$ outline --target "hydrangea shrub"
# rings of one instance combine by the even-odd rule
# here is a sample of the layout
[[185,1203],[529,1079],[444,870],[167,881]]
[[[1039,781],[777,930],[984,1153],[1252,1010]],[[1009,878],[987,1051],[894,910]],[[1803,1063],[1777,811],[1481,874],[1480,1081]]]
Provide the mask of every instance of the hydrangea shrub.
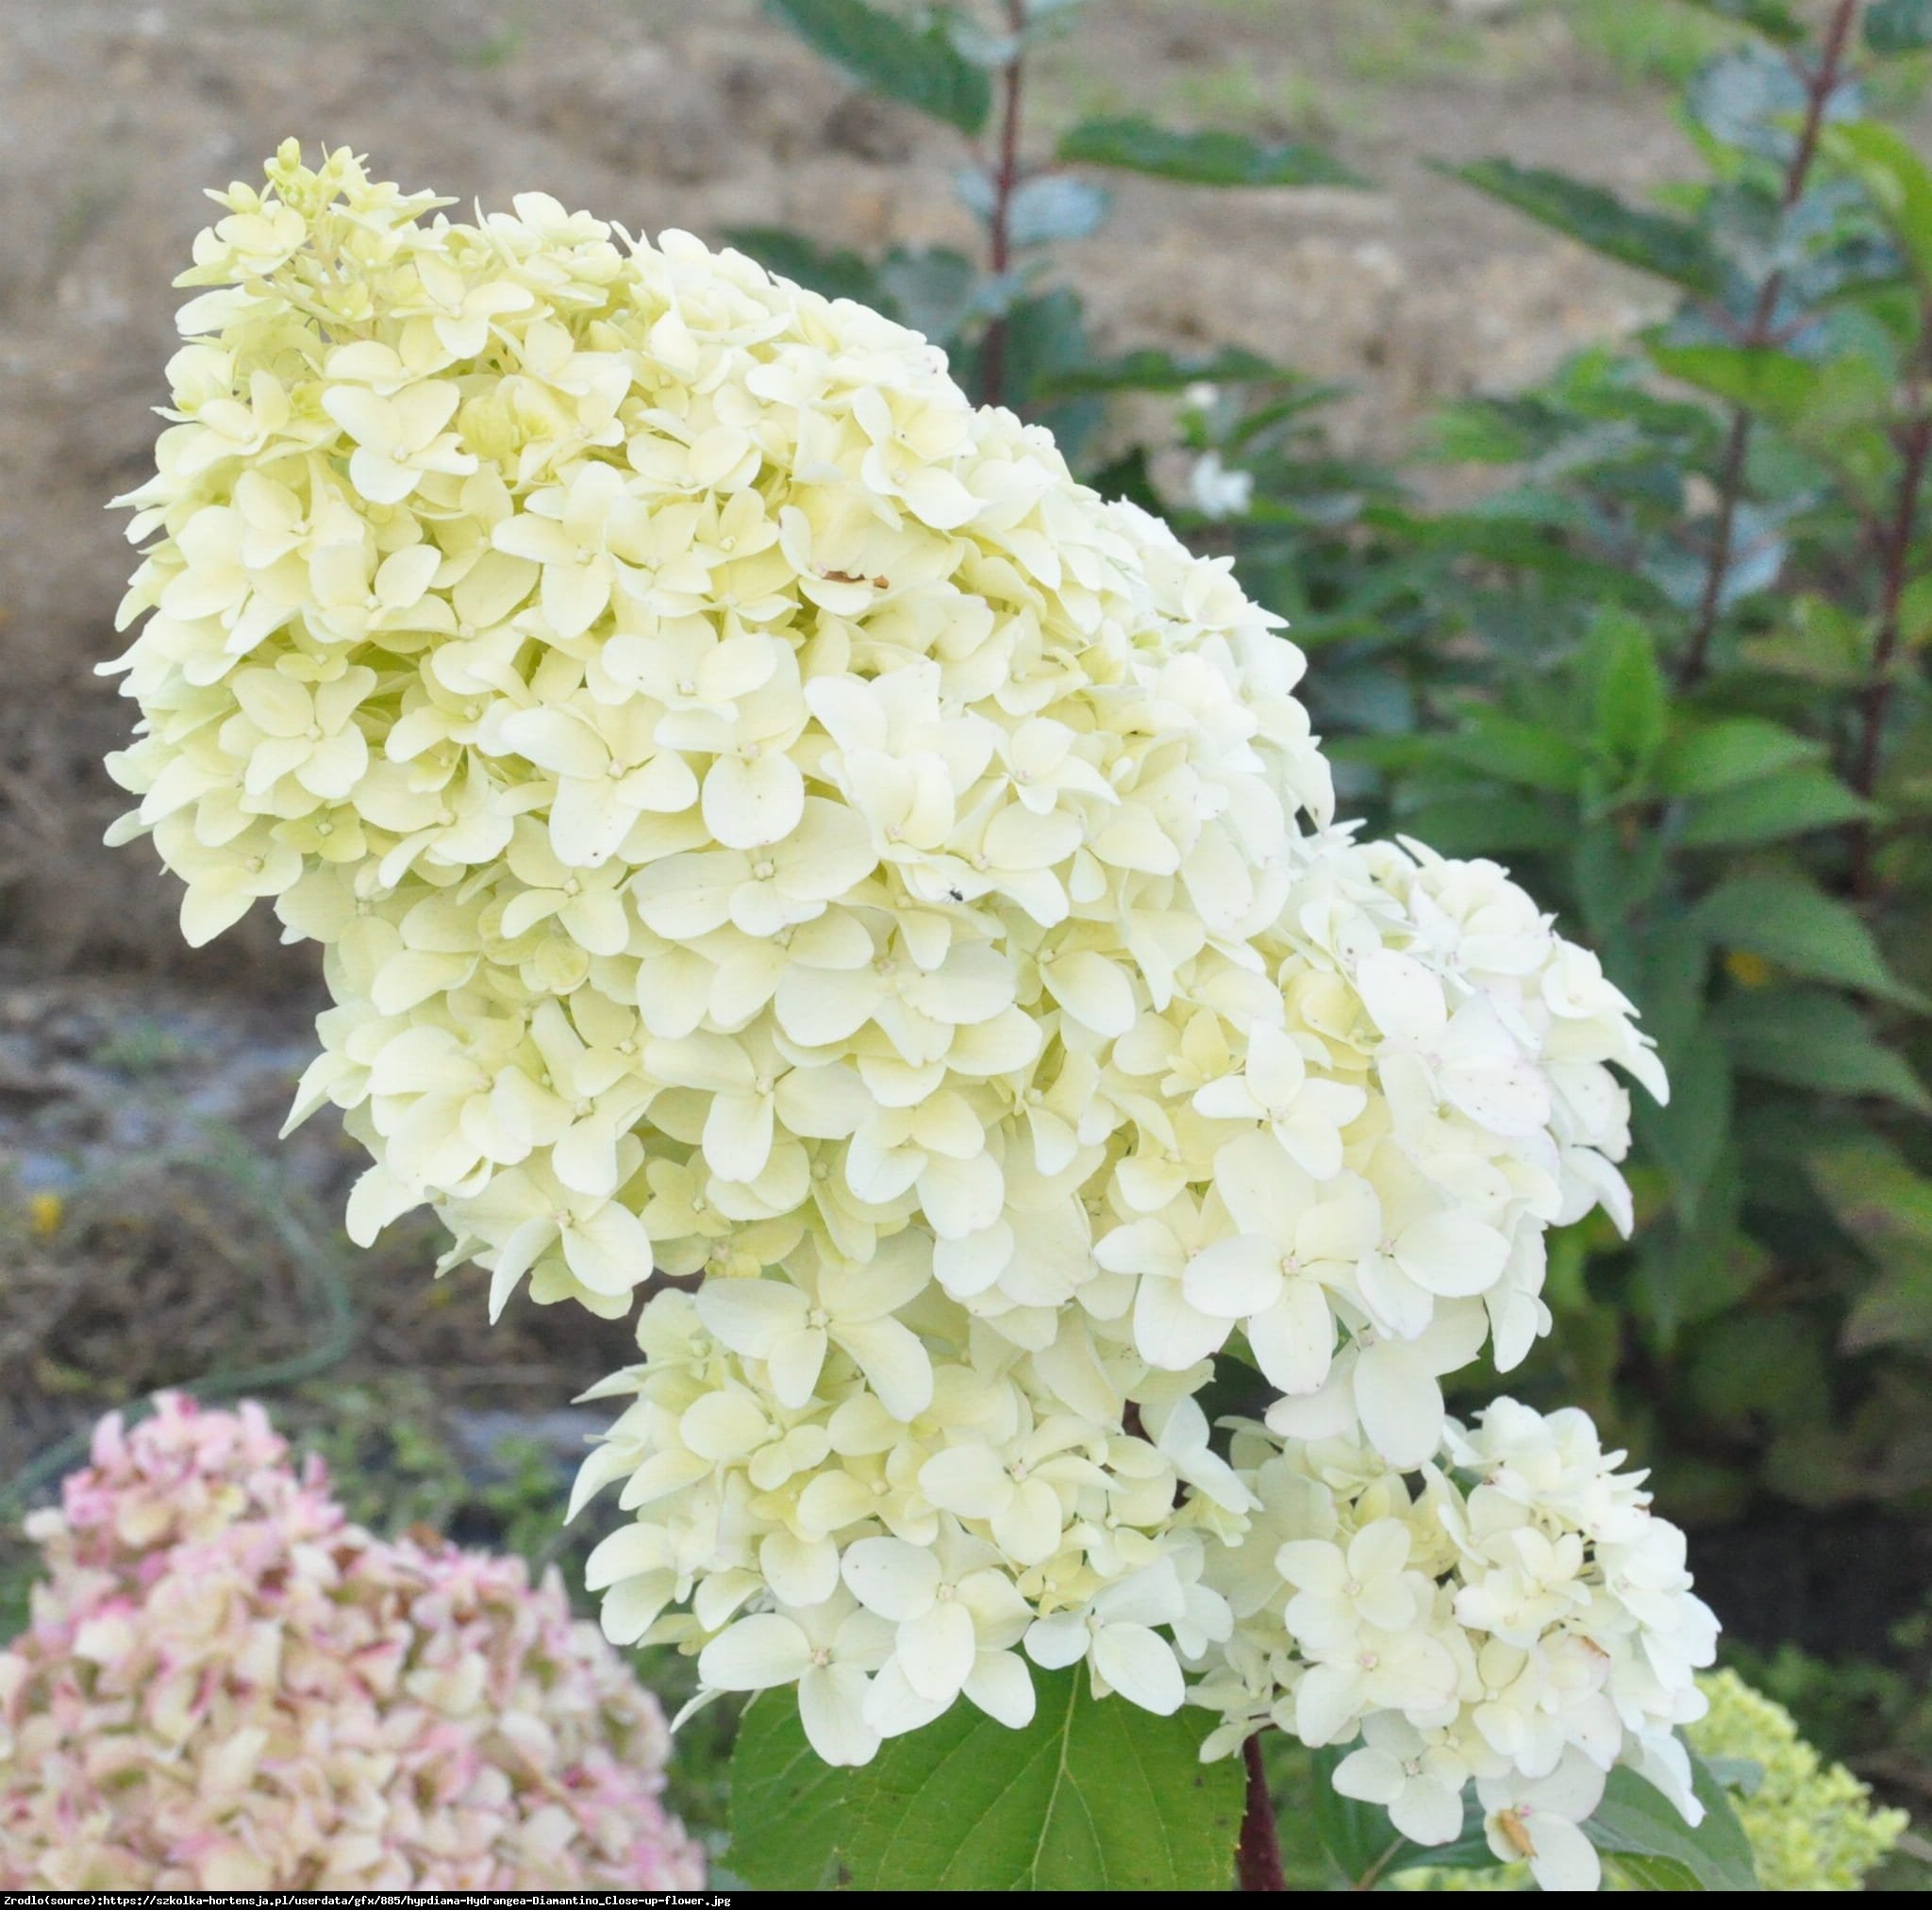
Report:
[[[1596,1879],[1583,1821],[1622,1763],[1699,1817],[1681,1741],[1715,1637],[1674,1530],[1582,1416],[1499,1402],[1466,1425],[1446,1420],[1441,1382],[1484,1353],[1507,1371],[1544,1330],[1544,1231],[1600,1206],[1627,1227],[1628,1076],[1666,1090],[1629,1004],[1496,865],[1357,839],[1294,690],[1303,658],[1230,575],[1141,510],[1080,487],[1043,429],[969,403],[919,335],[673,231],[650,245],[538,193],[467,225],[335,154],[312,171],[288,144],[197,242],[156,476],[128,497],[145,553],[124,607],[139,738],[110,767],[141,802],[116,836],[148,835],[185,887],[183,931],[203,941],[267,898],[291,938],[321,941],[332,997],[294,1117],[332,1101],[374,1159],[350,1201],[357,1237],[427,1202],[491,1289],[625,1315],[654,1271],[688,1281],[642,1305],[640,1365],[592,1389],[625,1404],[582,1472],[578,1499],[617,1483],[632,1520],[591,1561],[610,1639],[676,1642],[712,1693],[791,1686],[818,1755],[852,1767],[964,1700],[1016,1729],[1033,1717],[1036,1668],[1088,1667],[1093,1689],[1159,1718],[1205,1706],[1213,1757],[1270,1724],[1353,1752],[1337,1779],[1422,1841],[1454,1838],[1472,1782],[1495,1841],[1564,1887]],[[1257,1369],[1265,1402],[1218,1448],[1198,1397],[1223,1355]]]
[[34,1589],[30,1627],[0,1655],[0,1885],[16,1889],[192,1889],[697,1887],[705,1879],[703,1855],[659,1802],[670,1742],[660,1709],[591,1625],[574,1619],[558,1575],[533,1586],[523,1560],[459,1551],[432,1539],[380,1540],[346,1520],[317,1458],[297,1466],[258,1405],[216,1413],[162,1394],[156,1414],[128,1432],[115,1414],[95,1430],[91,1463],[65,1480],[60,1507],[31,1516],[48,1574]]

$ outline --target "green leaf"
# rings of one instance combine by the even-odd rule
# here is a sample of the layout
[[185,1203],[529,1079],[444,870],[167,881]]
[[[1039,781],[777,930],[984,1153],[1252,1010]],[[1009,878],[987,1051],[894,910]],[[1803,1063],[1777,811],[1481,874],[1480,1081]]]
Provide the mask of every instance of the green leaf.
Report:
[[1797,874],[1742,874],[1721,884],[1694,911],[1699,925],[1720,945],[1758,955],[1799,978],[1831,982],[1885,999],[1924,1006],[1923,999],[1894,976],[1864,922],[1851,909]]
[[1087,181],[1063,173],[1042,173],[1025,180],[1012,196],[1008,210],[1008,237],[1014,246],[1030,246],[1087,237],[1102,224],[1110,203],[1108,192]]
[[1082,122],[1062,136],[1056,153],[1060,161],[1098,164],[1194,184],[1228,187],[1366,187],[1370,182],[1319,148],[1303,143],[1262,142],[1225,131],[1177,132],[1158,126],[1143,117],[1097,119]]
[[732,1837],[728,1857],[732,1868],[757,1889],[812,1891],[833,1887],[841,1881],[840,1841],[847,1823],[846,1790],[854,1772],[825,1765],[807,1742],[791,1689],[763,1692],[747,1708],[739,1727],[731,1763],[730,1801]]
[[1403,832],[1419,837],[1443,855],[1477,855],[1559,848],[1572,839],[1574,828],[1574,817],[1564,806],[1517,796],[1492,797],[1455,797],[1419,806],[1402,817]]
[[1750,349],[1715,344],[1684,346],[1652,345],[1650,356],[1660,371],[1787,426],[1796,423],[1815,402],[1824,374],[1820,366],[1770,348]]
[[1824,756],[1824,746],[1779,724],[1756,717],[1734,717],[1676,732],[1666,744],[1654,766],[1657,787],[1667,795],[1677,797],[1709,794]]
[[1598,1849],[1634,1870],[1641,1887],[1716,1891],[1757,1891],[1760,1888],[1749,1845],[1724,1789],[1701,1760],[1692,1757],[1694,1790],[1707,1811],[1702,1824],[1691,1829],[1665,1795],[1626,1767],[1612,1770],[1601,1804],[1582,1828]]
[[1853,1354],[1889,1344],[1932,1341],[1932,1181],[1916,1171],[1891,1146],[1871,1134],[1855,1140],[1817,1151],[1806,1162],[1811,1180],[1840,1226],[1878,1265],[1877,1276],[1859,1296],[1843,1324],[1840,1345]]
[[1725,998],[1712,1012],[1711,1023],[1723,1033],[1739,1071],[1796,1088],[1831,1093],[1882,1098],[1923,1112],[1932,1108],[1932,1100],[1903,1058],[1879,1043],[1864,1015],[1846,998],[1812,989],[1741,990]]
[[1758,778],[1701,799],[1693,805],[1677,839],[1684,847],[1726,847],[1776,840],[1847,822],[1874,813],[1874,807],[1821,767],[1802,767]]
[[1600,614],[1591,631],[1587,667],[1591,680],[1595,742],[1605,755],[1633,765],[1645,764],[1662,743],[1666,728],[1668,697],[1650,629],[1639,620],[1622,613]]
[[1890,224],[1923,281],[1932,282],[1932,171],[1905,136],[1890,126],[1868,120],[1830,129],[1826,136],[1826,151],[1856,174]]
[[1244,1798],[1239,1759],[1202,1765],[1198,1751],[1213,1720],[1191,1709],[1163,1719],[1119,1700],[1095,1701],[1083,1667],[1050,1675],[1034,1674],[1040,1706],[1033,1724],[1016,1733],[962,1703],[927,1728],[889,1743],[874,1763],[856,1774],[848,1795],[854,1821],[847,1856],[854,1887],[895,1890],[1220,1890],[1228,1885]]
[[1013,1732],[963,1702],[923,1730],[889,1741],[870,1766],[835,1772],[819,1764],[806,1743],[791,1691],[765,1693],[746,1714],[733,1768],[733,1866],[757,1888],[811,1889],[836,1884],[858,1890],[1206,1891],[1227,1888],[1244,1799],[1240,1760],[1202,1765],[1198,1751],[1213,1721],[1195,1708],[1159,1719],[1116,1698],[1095,1701],[1084,1668],[1049,1675],[1032,1672],[1040,1704],[1032,1725]]
[[1228,384],[1292,381],[1296,374],[1251,352],[1233,347],[1210,354],[1178,355],[1147,347],[1111,358],[1091,359],[1058,375],[1051,383],[1051,395],[1078,395],[1124,390],[1175,391],[1196,383]]
[[1807,1169],[1820,1194],[1844,1230],[1862,1244],[1880,1251],[1915,1249],[1932,1251],[1932,1181],[1920,1174],[1890,1144],[1869,1133],[1856,1139],[1822,1148],[1807,1156]]
[[921,32],[862,0],[768,0],[768,4],[811,48],[877,93],[898,100],[970,134],[982,130],[991,110],[991,87],[987,75],[957,50],[941,25]]
[[1476,706],[1467,712],[1465,731],[1428,739],[1432,754],[1495,779],[1516,785],[1557,792],[1574,792],[1582,781],[1585,766],[1584,754],[1564,737],[1548,728]]
[[975,264],[959,253],[944,248],[911,250],[896,248],[876,267],[875,282],[902,323],[936,342],[948,345],[977,307],[981,283]]
[[1862,1292],[1846,1316],[1840,1343],[1843,1353],[1856,1354],[1890,1345],[1932,1345],[1932,1260],[1923,1254],[1913,1257],[1885,1263],[1874,1283]]
[[1708,1027],[1700,1027],[1688,1042],[1668,1055],[1671,1099],[1661,1105],[1633,1096],[1633,1120],[1648,1154],[1670,1176],[1675,1211],[1686,1224],[1695,1221],[1730,1138],[1733,1094],[1731,1067],[1724,1044]]
[[1807,37],[1807,26],[1777,0],[1685,0],[1687,4],[1717,16],[1753,28],[1777,44],[1795,44]]
[[1868,47],[1877,55],[1890,55],[1921,50],[1932,46],[1932,0],[1877,0],[1865,16],[1864,36]]
[[1600,253],[1706,295],[1715,295],[1723,286],[1723,264],[1701,233],[1686,222],[1631,208],[1605,190],[1551,171],[1521,167],[1505,158],[1488,158],[1458,167],[1440,165],[1436,168]]

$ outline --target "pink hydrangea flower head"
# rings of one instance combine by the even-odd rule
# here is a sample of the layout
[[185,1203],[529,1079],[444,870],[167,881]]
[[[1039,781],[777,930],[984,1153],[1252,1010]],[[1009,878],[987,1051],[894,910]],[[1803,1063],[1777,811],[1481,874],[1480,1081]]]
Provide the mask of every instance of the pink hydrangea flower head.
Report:
[[0,1886],[10,1888],[683,1888],[704,1882],[703,1854],[660,1802],[670,1741],[660,1709],[593,1628],[574,1619],[555,1571],[534,1586],[522,1560],[460,1551],[428,1536],[382,1541],[347,1520],[317,1459],[297,1466],[258,1405],[219,1412],[164,1394],[154,1416],[129,1431],[116,1414],[96,1429],[90,1464],[65,1481],[61,1506],[29,1521],[47,1563],[26,1632],[0,1655]]

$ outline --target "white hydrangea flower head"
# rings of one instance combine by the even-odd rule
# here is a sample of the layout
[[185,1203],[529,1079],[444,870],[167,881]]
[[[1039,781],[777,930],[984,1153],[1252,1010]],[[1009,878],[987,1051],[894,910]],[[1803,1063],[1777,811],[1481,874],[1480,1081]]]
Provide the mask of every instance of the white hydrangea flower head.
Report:
[[[797,1683],[821,1753],[854,1762],[963,1697],[1010,1724],[1026,1715],[1024,1653],[1155,1711],[1213,1702],[1224,1752],[1261,1720],[1341,1743],[1379,1718],[1358,1781],[1432,1828],[1450,1775],[1543,1782],[1572,1747],[1601,1767],[1633,1747],[1658,1769],[1709,1639],[1674,1540],[1602,1467],[1589,1428],[1501,1406],[1472,1434],[1446,1427],[1441,1381],[1490,1349],[1507,1370],[1544,1330],[1543,1232],[1601,1205],[1627,1227],[1628,1075],[1665,1091],[1630,1005],[1497,866],[1354,839],[1294,689],[1304,659],[1231,576],[1142,511],[1078,485],[1044,430],[969,403],[920,336],[673,231],[647,244],[538,193],[465,224],[336,153],[310,170],[291,142],[197,242],[156,476],[128,496],[143,554],[122,615],[147,620],[118,664],[142,718],[111,771],[140,800],[114,839],[147,834],[184,885],[183,932],[204,942],[266,898],[291,938],[323,942],[332,1006],[292,1118],[332,1103],[373,1157],[349,1207],[357,1238],[427,1203],[490,1278],[492,1315],[517,1291],[625,1316],[653,1271],[697,1282],[641,1309],[642,1364],[597,1390],[631,1400],[583,1474],[637,1516],[592,1561],[613,1638],[675,1638],[713,1690]],[[1230,1468],[1192,1398],[1224,1349],[1251,1354],[1276,1392],[1264,1455]],[[1492,1474],[1465,1500],[1445,1466]]]

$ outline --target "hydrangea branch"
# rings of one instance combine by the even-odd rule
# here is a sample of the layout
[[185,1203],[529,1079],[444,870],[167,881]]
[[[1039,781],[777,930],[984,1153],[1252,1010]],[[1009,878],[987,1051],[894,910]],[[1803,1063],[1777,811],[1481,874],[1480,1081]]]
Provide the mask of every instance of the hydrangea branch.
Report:
[[[1718,476],[1716,512],[1706,575],[1690,639],[1678,669],[1679,687],[1693,688],[1707,673],[1710,649],[1724,607],[1724,592],[1731,563],[1737,512],[1741,502],[1753,421],[1746,407],[1734,407]],[[1780,209],[1788,215],[1801,199],[1816,158],[1828,104],[1840,80],[1860,0],[1837,0],[1815,68],[1807,70],[1793,58],[1792,65],[1806,93],[1806,110],[1785,174]],[[1761,285],[1747,324],[1738,331],[1736,341],[1741,350],[1760,349],[1774,341],[1774,324],[1787,276],[1783,265],[1773,268]]]

